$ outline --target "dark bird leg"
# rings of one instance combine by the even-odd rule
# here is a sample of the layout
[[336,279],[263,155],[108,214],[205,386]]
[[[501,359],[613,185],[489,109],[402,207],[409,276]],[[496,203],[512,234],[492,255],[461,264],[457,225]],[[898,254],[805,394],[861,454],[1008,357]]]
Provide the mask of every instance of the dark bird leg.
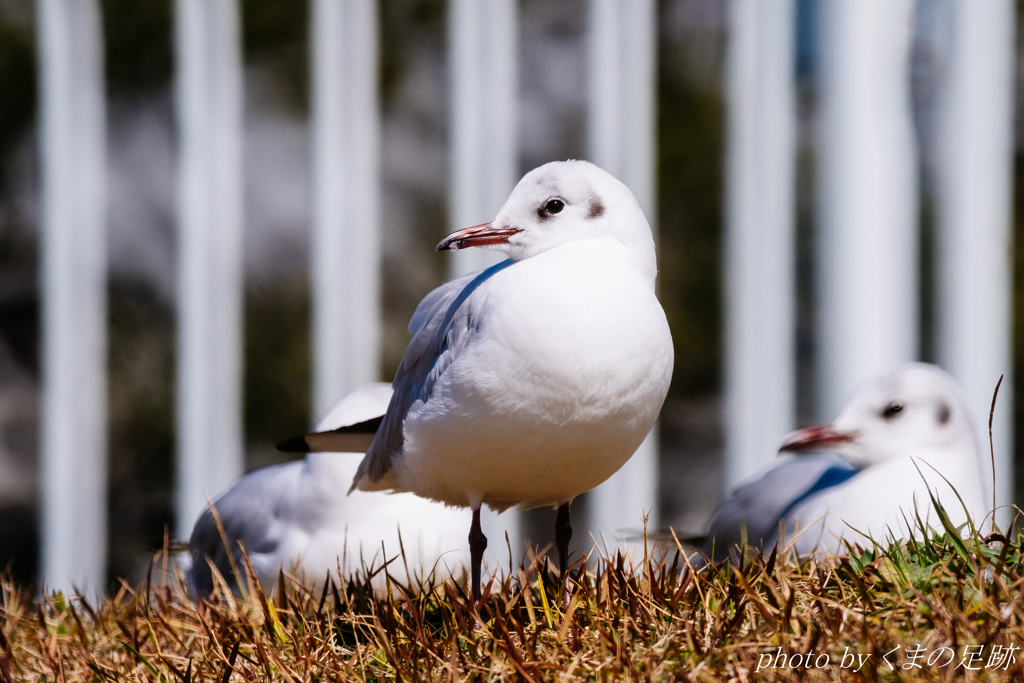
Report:
[[481,595],[480,582],[481,584],[481,564],[484,551],[487,546],[487,538],[483,533],[480,526],[480,509],[476,507],[473,511],[473,517],[471,529],[468,537],[471,553],[471,569],[472,591],[474,603],[479,602]]
[[563,608],[568,608],[570,590],[568,577],[569,563],[569,545],[572,534],[572,528],[570,524],[569,502],[558,507],[555,525],[555,538],[559,559],[560,577],[563,581],[562,604]]
[[568,570],[569,566],[568,558],[569,552],[569,545],[572,535],[572,528],[570,524],[570,518],[569,503],[565,503],[558,508],[555,526],[555,536],[559,562],[560,573],[563,577]]

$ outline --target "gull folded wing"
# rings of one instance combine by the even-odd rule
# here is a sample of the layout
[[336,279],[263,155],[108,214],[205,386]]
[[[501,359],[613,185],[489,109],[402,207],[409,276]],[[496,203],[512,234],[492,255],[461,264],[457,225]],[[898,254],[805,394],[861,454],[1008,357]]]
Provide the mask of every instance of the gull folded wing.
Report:
[[302,436],[292,437],[278,442],[274,447],[281,452],[322,452],[365,453],[369,447],[382,423],[384,416],[380,416],[352,425],[344,426],[333,430],[310,433]]
[[393,393],[381,426],[379,437],[373,443],[360,465],[350,490],[355,490],[364,476],[372,483],[378,483],[390,468],[392,456],[400,451],[404,442],[404,422],[413,401],[429,401],[435,384],[469,342],[476,330],[477,320],[470,295],[482,284],[497,273],[512,265],[513,261],[507,260],[479,272],[473,273],[436,288],[422,300],[410,323],[410,331],[415,331],[393,382]]
[[730,555],[738,561],[737,547],[744,543],[750,548],[763,548],[766,553],[770,551],[778,538],[779,521],[786,518],[799,503],[824,490],[841,484],[857,474],[859,469],[836,455],[810,455],[784,461],[754,480],[736,488],[718,508],[711,519],[703,550],[706,556],[711,557],[713,550],[718,559]]
[[314,432],[280,441],[275,447],[280,452],[298,453],[315,452],[342,452],[365,453],[379,429],[392,394],[391,386],[387,383],[373,383],[364,386],[339,401],[316,425]]

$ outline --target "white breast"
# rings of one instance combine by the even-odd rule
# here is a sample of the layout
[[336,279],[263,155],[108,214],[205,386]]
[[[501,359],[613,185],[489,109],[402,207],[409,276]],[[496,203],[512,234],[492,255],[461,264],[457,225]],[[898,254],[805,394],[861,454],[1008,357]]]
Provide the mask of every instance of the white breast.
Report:
[[623,263],[618,245],[610,240],[570,244],[527,260],[496,274],[474,293],[476,307],[482,312],[474,338],[437,384],[429,401],[414,404],[406,418],[404,454],[393,463],[402,488],[451,504],[472,506],[482,501],[500,510],[519,503],[529,506],[563,503],[601,483],[623,465],[650,431],[665,398],[671,376],[672,346],[665,316],[649,282]]
[[[812,497],[795,509],[792,515],[807,532],[801,535],[796,544],[799,553],[808,554],[816,551],[831,554],[846,553],[843,539],[867,548],[871,544],[859,531],[884,544],[891,535],[898,539],[918,537],[915,509],[927,524],[941,532],[942,527],[929,496],[929,488],[946,510],[953,525],[958,527],[967,521],[964,505],[976,524],[980,524],[988,512],[983,499],[983,488],[974,462],[965,462],[955,451],[947,456],[932,454],[917,458],[901,457],[866,468],[845,484]],[[948,481],[955,487],[955,493]]]

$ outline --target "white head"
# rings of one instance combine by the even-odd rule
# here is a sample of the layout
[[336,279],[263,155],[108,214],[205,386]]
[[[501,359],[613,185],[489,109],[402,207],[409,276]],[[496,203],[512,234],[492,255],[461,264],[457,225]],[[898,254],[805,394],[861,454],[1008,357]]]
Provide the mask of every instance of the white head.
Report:
[[890,373],[866,383],[857,390],[833,422],[795,431],[786,437],[780,451],[799,453],[826,448],[834,450],[862,468],[893,458],[913,455],[925,461],[936,454],[948,454],[971,459],[981,467],[973,425],[957,384],[947,373],[935,366],[922,363],[906,363]]
[[642,210],[629,189],[610,174],[587,161],[562,161],[548,163],[527,173],[516,186],[505,204],[491,223],[470,227],[451,234],[437,245],[437,250],[452,250],[475,246],[482,246],[506,253],[513,260],[520,261],[569,243],[589,239],[612,238],[627,247],[637,267],[653,279],[656,273],[654,242],[650,227]]

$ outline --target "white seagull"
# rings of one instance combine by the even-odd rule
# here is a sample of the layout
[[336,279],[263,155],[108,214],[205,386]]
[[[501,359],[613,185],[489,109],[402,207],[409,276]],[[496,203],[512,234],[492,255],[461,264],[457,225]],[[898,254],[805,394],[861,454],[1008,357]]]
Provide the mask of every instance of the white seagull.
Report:
[[864,544],[866,534],[879,541],[891,537],[902,540],[916,534],[915,509],[930,526],[939,527],[928,491],[944,506],[954,527],[967,523],[967,513],[978,527],[992,511],[986,503],[984,473],[991,471],[979,448],[969,413],[954,379],[936,366],[910,362],[860,387],[832,423],[797,430],[785,437],[779,452],[799,454],[830,451],[830,455],[799,455],[776,467],[754,481],[738,488],[713,516],[704,552],[710,552],[713,543],[717,556],[734,551],[745,531],[747,543],[772,548],[777,540],[780,520],[785,520],[786,540],[794,540],[794,548],[799,555],[821,554],[837,555],[846,553],[845,541]]
[[[384,499],[366,492],[347,497],[343,495],[357,469],[359,460],[353,453],[309,453],[304,460],[261,468],[240,478],[213,502],[233,556],[229,560],[222,535],[209,508],[196,521],[190,540],[190,556],[183,565],[190,586],[197,594],[206,595],[214,588],[208,557],[230,584],[238,583],[234,568],[245,576],[240,540],[262,586],[271,592],[280,571],[292,573],[311,583],[322,583],[328,574],[360,567],[361,562],[377,570],[404,548],[406,557],[387,566],[390,574],[406,581],[405,570],[427,576],[445,553],[459,549],[464,522],[456,511],[406,493]],[[319,431],[342,429],[383,415],[392,394],[390,384],[376,383],[361,388],[337,403],[317,425]],[[349,444],[334,442],[343,449],[364,452],[369,440],[353,436]],[[382,544],[389,557],[382,557]]]
[[[392,400],[353,481],[353,491],[406,491],[453,506],[473,509],[470,537],[473,598],[480,598],[480,563],[487,541],[480,527],[480,507],[485,504],[497,511],[550,505],[558,509],[555,532],[561,570],[568,565],[569,504],[575,497],[603,483],[632,456],[652,428],[666,396],[673,368],[673,346],[665,315],[655,295],[656,255],[650,226],[629,188],[601,169],[584,161],[549,162],[525,175],[492,222],[454,232],[437,245],[437,251],[487,246],[510,257],[500,264],[443,285],[424,297],[410,323],[412,338],[396,376]],[[330,448],[331,438],[350,438],[351,433],[309,435],[293,448]],[[366,432],[378,427],[369,420]]]

